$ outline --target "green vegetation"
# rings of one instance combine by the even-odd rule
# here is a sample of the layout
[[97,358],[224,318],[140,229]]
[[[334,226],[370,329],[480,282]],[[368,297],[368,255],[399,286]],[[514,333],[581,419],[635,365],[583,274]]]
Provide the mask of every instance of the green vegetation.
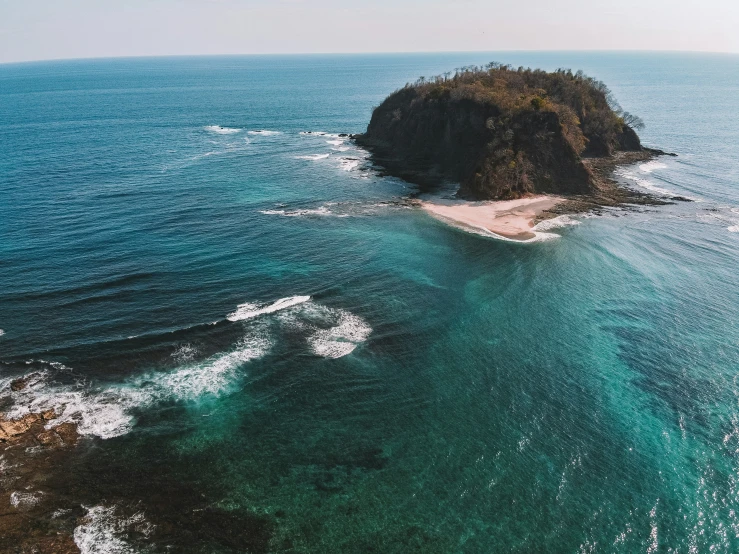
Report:
[[622,110],[605,84],[578,72],[562,69],[550,72],[491,63],[484,67],[467,67],[429,79],[423,77],[393,93],[375,110],[366,134],[357,137],[358,141],[374,152],[378,160],[392,172],[413,181],[450,180],[459,181],[461,194],[481,198],[511,198],[534,192],[590,194],[596,185],[596,178],[582,158],[608,157],[619,151],[642,152],[642,147],[634,129],[644,126],[639,118]]
[[577,153],[596,156],[609,155],[619,148],[619,137],[623,134],[624,128],[641,129],[644,125],[640,118],[622,109],[605,83],[585,75],[581,70],[575,73],[568,69],[560,69],[554,72],[520,67],[516,69],[496,62],[492,62],[484,67],[470,66],[429,79],[422,77],[416,82],[405,87],[415,89],[420,97],[434,100],[449,99],[455,101],[468,100],[493,106],[500,110],[504,125],[506,119],[531,110],[554,112],[559,116],[565,135]]

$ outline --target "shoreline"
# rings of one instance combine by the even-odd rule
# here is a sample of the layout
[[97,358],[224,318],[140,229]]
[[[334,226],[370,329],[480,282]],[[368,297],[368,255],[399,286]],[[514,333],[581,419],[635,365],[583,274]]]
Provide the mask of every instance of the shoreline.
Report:
[[445,199],[419,200],[417,204],[432,217],[456,227],[473,233],[514,242],[533,242],[539,235],[534,228],[536,223],[544,214],[568,199],[563,197],[548,195],[537,195],[511,200],[473,201],[457,199]]

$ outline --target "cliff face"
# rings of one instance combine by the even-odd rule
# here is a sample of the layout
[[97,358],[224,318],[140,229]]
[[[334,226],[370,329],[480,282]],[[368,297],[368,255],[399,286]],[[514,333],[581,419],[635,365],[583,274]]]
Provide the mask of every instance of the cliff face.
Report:
[[[619,150],[641,150],[639,138],[607,105],[605,93],[594,89],[571,74],[536,72],[523,73],[499,68],[404,88],[392,94],[374,111],[366,134],[356,136],[357,142],[372,151],[377,161],[391,173],[422,184],[446,181],[460,182],[460,195],[479,199],[516,198],[528,193],[588,194],[595,187],[595,178],[580,156],[609,156]],[[535,85],[549,82],[554,81],[549,90]],[[569,103],[561,100],[568,94]]]

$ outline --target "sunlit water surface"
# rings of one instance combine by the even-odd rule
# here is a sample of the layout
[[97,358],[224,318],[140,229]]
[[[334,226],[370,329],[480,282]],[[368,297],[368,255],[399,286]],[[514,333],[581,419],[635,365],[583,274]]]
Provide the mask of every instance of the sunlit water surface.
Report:
[[[0,66],[0,379],[41,371],[40,382],[4,403],[16,411],[55,405],[87,435],[69,479],[87,507],[137,506],[161,531],[147,539],[118,537],[137,550],[149,546],[196,552],[266,551],[277,552],[735,552],[739,547],[739,151],[739,57],[712,55],[502,53],[436,55],[194,58],[57,62]],[[530,67],[579,69],[609,84],[625,109],[644,118],[643,142],[679,155],[620,170],[624,181],[657,194],[688,196],[696,201],[659,207],[612,210],[551,231],[562,237],[525,246],[464,234],[396,201],[417,191],[412,185],[382,175],[343,134],[363,131],[376,104],[407,81],[493,60]],[[194,506],[218,511],[218,518],[199,515]]]

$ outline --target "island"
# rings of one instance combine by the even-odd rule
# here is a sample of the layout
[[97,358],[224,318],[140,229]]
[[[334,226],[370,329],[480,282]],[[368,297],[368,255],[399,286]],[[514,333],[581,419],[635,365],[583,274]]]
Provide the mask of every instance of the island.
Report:
[[394,92],[374,110],[366,133],[353,136],[354,140],[372,153],[374,161],[390,174],[420,185],[423,190],[445,182],[459,183],[456,198],[440,202],[420,202],[421,206],[442,219],[508,238],[527,240],[536,235],[530,229],[538,219],[565,213],[621,204],[661,203],[665,201],[618,185],[610,176],[617,165],[647,160],[665,152],[643,147],[636,131],[644,125],[638,117],[622,110],[606,85],[578,71],[562,70],[552,72],[492,63],[484,67],[468,67],[430,79],[423,78]]

